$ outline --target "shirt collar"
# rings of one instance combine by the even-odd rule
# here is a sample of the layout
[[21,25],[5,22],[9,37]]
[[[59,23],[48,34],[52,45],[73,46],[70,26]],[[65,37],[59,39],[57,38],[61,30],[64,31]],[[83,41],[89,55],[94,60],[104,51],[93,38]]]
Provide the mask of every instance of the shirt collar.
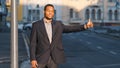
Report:
[[52,20],[47,20],[46,18],[42,19],[44,20],[44,23],[52,23]]

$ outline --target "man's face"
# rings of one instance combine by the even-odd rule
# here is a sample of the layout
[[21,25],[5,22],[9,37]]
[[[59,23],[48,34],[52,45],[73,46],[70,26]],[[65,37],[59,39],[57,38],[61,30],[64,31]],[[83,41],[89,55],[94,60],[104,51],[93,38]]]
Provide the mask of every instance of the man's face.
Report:
[[47,6],[45,12],[44,10],[44,15],[46,19],[51,20],[54,16],[54,8],[51,6]]

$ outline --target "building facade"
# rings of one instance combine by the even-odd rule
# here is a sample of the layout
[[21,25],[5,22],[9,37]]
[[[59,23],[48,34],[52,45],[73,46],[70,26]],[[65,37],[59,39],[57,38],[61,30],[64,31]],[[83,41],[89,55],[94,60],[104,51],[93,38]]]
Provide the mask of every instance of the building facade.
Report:
[[[17,17],[18,23],[24,22],[23,21],[23,13],[24,15],[23,10],[23,0],[16,0],[17,4]],[[8,11],[7,18],[7,22],[10,22],[11,20],[11,0],[6,0],[6,4]]]
[[0,26],[3,25],[5,25],[7,13],[7,10],[5,2],[7,1],[4,0],[0,0]]
[[[116,6],[116,2],[118,2],[119,4],[120,0],[81,0],[83,1],[79,0],[62,0],[64,1],[63,3],[68,6],[69,6],[71,7],[67,7],[63,9],[63,14],[64,12],[63,16],[64,18],[62,18],[66,20],[70,23],[80,23],[82,24],[87,22],[89,18],[90,19],[96,24],[94,25],[107,25],[105,26],[110,25],[120,25],[120,16],[119,18],[120,14],[120,8],[117,8]],[[66,16],[68,17],[64,17],[65,16]],[[65,13],[64,11],[65,9]]]
[[[33,0],[35,1],[31,0],[24,0],[23,4],[24,6],[23,11],[24,9],[23,13],[24,11],[23,17],[24,15],[24,22],[28,22],[31,23],[32,22],[40,19],[43,18],[44,15],[43,10],[44,6],[49,3],[54,5],[55,7],[55,14],[54,19],[61,20],[62,19],[61,16],[62,12],[61,14],[62,9],[61,11],[62,6],[57,5],[61,3],[61,0],[46,0],[48,1],[44,0]],[[58,11],[59,11],[59,12],[58,13]]]
[[[120,2],[120,0],[18,0],[18,19],[19,21],[31,23],[32,22],[40,19],[43,18],[44,14],[43,13],[43,9],[45,5],[49,3],[54,5],[55,7],[55,15],[54,19],[60,20],[64,21],[62,22],[66,24],[73,23],[78,23],[83,24],[87,22],[89,18],[90,19],[96,24],[94,25],[119,25],[120,23],[120,8],[118,8],[116,7],[116,3],[117,1]],[[8,13],[8,19],[11,17],[9,17],[10,15],[10,11],[8,11],[9,15]]]

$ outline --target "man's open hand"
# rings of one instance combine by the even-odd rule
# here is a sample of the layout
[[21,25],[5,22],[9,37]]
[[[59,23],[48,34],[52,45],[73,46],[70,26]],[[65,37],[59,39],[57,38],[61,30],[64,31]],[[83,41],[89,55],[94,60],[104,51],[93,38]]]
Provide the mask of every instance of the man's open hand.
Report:
[[87,28],[92,28],[94,26],[92,21],[91,20],[90,18],[87,24],[86,23]]
[[87,24],[85,24],[85,29],[92,28],[94,26],[92,21],[91,20],[90,18]]

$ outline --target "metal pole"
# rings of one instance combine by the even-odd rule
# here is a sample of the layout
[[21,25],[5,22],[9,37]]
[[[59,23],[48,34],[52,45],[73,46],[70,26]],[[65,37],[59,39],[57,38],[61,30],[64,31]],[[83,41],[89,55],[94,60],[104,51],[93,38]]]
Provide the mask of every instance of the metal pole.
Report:
[[17,26],[18,28],[17,23],[17,12],[16,7],[17,9],[16,5],[17,7],[16,2],[18,0],[11,0],[11,14],[12,12],[11,17],[11,68],[18,68],[18,29]]
[[103,1],[103,17],[102,21],[103,25],[102,25],[103,27],[105,23],[104,22],[104,0]]

